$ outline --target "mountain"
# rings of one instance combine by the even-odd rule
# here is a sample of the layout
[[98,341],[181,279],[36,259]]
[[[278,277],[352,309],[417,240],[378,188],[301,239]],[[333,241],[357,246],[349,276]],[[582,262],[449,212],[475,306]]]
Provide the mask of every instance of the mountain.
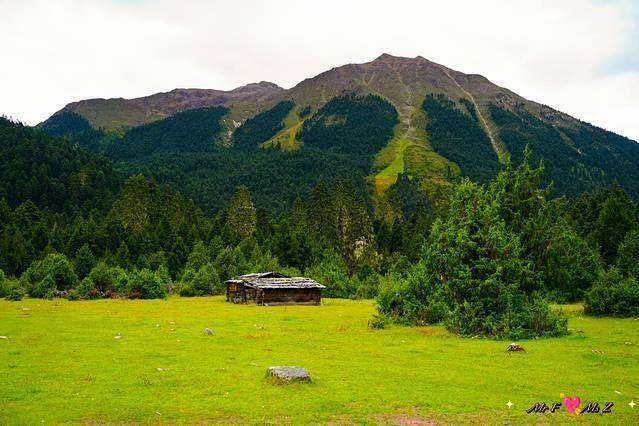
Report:
[[[86,100],[70,104],[42,124],[43,129],[72,129],[65,135],[74,142],[109,155],[124,173],[144,172],[178,187],[210,210],[219,207],[236,185],[249,185],[255,194],[259,205],[277,210],[321,180],[345,177],[356,180],[370,193],[377,212],[396,211],[392,188],[404,175],[414,182],[410,185],[435,202],[452,181],[462,175],[486,183],[507,163],[521,161],[526,145],[532,150],[534,161],[544,160],[547,183],[553,182],[554,194],[574,195],[617,182],[631,194],[639,195],[639,143],[591,125],[493,84],[482,75],[461,73],[421,57],[405,58],[384,54],[369,63],[343,65],[303,81],[287,90],[270,83],[251,84],[228,92],[194,89],[181,89],[137,99]],[[212,108],[217,110],[184,116],[184,111]],[[98,138],[88,132],[85,125],[103,132]]]
[[270,95],[272,95],[285,90],[275,84],[267,82],[251,83],[229,91],[206,89],[175,89],[169,92],[156,94],[146,97],[131,99],[118,98],[112,99],[91,99],[70,103],[60,110],[54,116],[63,112],[74,112],[85,118],[92,127],[97,129],[110,130],[133,127],[161,119],[185,110],[213,106],[227,105],[235,103],[250,103],[259,102]]

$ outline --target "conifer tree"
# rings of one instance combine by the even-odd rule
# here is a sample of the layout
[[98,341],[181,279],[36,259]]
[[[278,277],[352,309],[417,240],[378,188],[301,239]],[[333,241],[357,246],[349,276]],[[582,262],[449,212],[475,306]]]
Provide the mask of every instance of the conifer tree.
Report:
[[240,186],[232,198],[230,204],[227,222],[233,231],[242,239],[251,235],[256,231],[256,225],[257,219],[255,207],[251,199],[251,195],[249,189],[245,186]]
[[87,244],[84,244],[77,252],[74,260],[75,270],[79,278],[82,279],[86,277],[94,266],[96,262],[95,258],[91,250]]

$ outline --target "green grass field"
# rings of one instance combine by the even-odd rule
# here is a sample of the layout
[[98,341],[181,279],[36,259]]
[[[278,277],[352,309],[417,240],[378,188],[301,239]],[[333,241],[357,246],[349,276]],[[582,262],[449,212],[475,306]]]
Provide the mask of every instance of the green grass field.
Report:
[[[487,424],[555,422],[573,423],[638,424],[639,408],[627,405],[633,399],[639,403],[639,319],[611,319],[582,316],[579,306],[568,306],[572,335],[562,338],[519,342],[527,349],[527,353],[506,353],[507,342],[460,338],[439,327],[368,329],[367,322],[375,309],[371,301],[325,300],[322,306],[264,307],[228,304],[218,297],[188,299],[172,297],[167,300],[142,301],[112,300],[71,302],[26,299],[20,302],[0,301],[0,335],[8,337],[0,340],[0,424],[113,423],[274,423],[397,424],[464,423]],[[555,414],[524,414],[534,401],[558,402],[560,393],[580,396],[582,401],[615,402],[612,414],[569,415],[563,408]],[[263,378],[269,365],[300,365],[309,369],[314,379],[312,384],[274,385]],[[216,336],[203,335],[205,326],[215,330]]]

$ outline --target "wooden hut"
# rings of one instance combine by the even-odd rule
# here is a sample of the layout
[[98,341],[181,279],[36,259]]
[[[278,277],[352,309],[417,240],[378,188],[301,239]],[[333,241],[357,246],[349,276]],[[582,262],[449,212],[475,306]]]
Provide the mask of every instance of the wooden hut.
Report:
[[291,277],[274,272],[265,272],[261,273],[255,273],[238,276],[226,281],[226,300],[235,303],[254,303],[267,306],[272,305],[294,304],[317,305],[321,304],[321,291],[326,287],[311,279],[302,277]]

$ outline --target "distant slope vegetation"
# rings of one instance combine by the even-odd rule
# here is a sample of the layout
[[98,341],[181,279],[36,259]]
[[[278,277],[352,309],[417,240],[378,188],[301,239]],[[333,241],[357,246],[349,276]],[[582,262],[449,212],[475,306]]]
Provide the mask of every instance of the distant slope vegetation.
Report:
[[393,127],[399,122],[397,112],[392,105],[380,97],[372,95],[360,96],[350,94],[333,98],[302,125],[298,135],[305,145],[315,147],[324,150],[334,150],[340,153],[371,157],[384,147],[393,135]]
[[100,143],[104,141],[106,135],[103,131],[94,129],[84,117],[72,111],[63,111],[52,116],[38,126],[42,130],[51,136],[64,137],[68,139],[71,143],[80,145],[92,151],[101,151],[103,148]]
[[[380,97],[370,95],[361,97],[349,95],[334,99],[306,120],[309,124],[301,130],[300,135],[306,142],[301,148],[293,151],[258,148],[259,143],[271,137],[293,106],[291,101],[282,102],[245,123],[235,131],[245,128],[230,147],[212,143],[214,137],[221,138],[222,127],[218,125],[226,110],[221,107],[190,110],[165,119],[129,130],[122,139],[114,142],[106,152],[116,162],[116,168],[124,174],[144,173],[162,183],[169,183],[209,211],[215,211],[224,205],[239,185],[247,185],[252,191],[257,205],[278,212],[288,209],[297,195],[304,195],[321,180],[332,181],[342,178],[353,180],[362,194],[366,191],[364,177],[371,171],[374,154],[390,140],[397,121],[397,114],[394,107]],[[325,144],[326,139],[332,141],[332,147]]]
[[236,129],[233,135],[233,142],[236,147],[244,149],[256,149],[260,143],[267,141],[283,128],[283,120],[294,106],[294,102],[290,100],[286,100],[280,102],[273,107],[246,120],[240,127]]
[[93,134],[102,134],[97,130],[93,129],[87,120],[77,113],[70,111],[65,111],[52,116],[40,126],[41,129],[52,136],[58,136],[81,135],[86,133]]
[[426,130],[432,146],[438,153],[454,162],[461,168],[461,172],[475,181],[486,182],[493,178],[499,170],[499,164],[497,155],[493,149],[490,140],[481,127],[473,104],[463,98],[459,100],[468,111],[464,112],[458,108],[452,100],[442,95],[436,96],[428,95],[424,101],[423,108],[427,115],[427,121]]
[[497,126],[500,138],[505,144],[514,163],[522,162],[524,147],[529,146],[536,160],[543,160],[548,181],[552,180],[557,193],[571,195],[575,195],[603,186],[608,186],[617,181],[635,196],[639,193],[639,144],[628,139],[583,123],[573,127],[557,127],[543,121],[523,109],[511,111],[491,103],[489,108],[492,120]]
[[147,156],[156,152],[176,153],[181,152],[201,152],[211,150],[222,127],[220,120],[229,110],[224,107],[212,107],[185,111],[165,119],[134,128],[126,132],[122,140],[110,145],[106,154],[115,161],[132,159]]
[[92,154],[83,148],[71,144],[66,140],[51,136],[38,129],[27,127],[0,117],[0,199],[5,199],[11,207],[15,207],[25,200],[32,200],[39,208],[59,212],[70,212],[82,209],[87,211],[92,208],[101,208],[107,205],[119,185],[120,180],[111,167],[109,162]]

